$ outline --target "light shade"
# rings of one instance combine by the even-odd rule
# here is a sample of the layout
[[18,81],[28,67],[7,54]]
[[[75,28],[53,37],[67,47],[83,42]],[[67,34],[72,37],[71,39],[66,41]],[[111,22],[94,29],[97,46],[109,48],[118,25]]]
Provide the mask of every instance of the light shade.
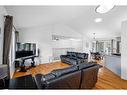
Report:
[[97,18],[93,21],[98,22],[102,22],[102,18]]
[[109,11],[114,8],[114,5],[100,5],[96,8],[96,12],[99,13],[105,13]]

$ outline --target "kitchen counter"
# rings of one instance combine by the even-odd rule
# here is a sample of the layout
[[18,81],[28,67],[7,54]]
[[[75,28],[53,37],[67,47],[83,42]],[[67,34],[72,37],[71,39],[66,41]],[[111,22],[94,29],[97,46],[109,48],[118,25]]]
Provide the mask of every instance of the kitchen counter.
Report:
[[105,58],[104,66],[119,76],[121,76],[121,56],[113,55],[106,55]]

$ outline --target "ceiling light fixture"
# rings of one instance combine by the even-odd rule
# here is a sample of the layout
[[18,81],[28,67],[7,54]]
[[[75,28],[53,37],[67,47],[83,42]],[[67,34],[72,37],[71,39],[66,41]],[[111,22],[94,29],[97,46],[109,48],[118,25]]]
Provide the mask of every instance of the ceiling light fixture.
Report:
[[70,38],[70,40],[75,41],[81,41],[81,39],[78,39]]
[[102,22],[102,18],[96,18],[94,21],[98,23],[98,22]]
[[98,13],[105,13],[109,11],[114,8],[114,5],[101,5],[97,6],[97,7],[95,11]]

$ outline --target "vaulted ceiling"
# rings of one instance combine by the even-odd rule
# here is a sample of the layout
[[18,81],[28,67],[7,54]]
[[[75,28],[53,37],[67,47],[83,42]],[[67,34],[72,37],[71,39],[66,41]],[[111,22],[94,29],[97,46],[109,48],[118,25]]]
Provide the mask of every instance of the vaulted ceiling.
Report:
[[[127,6],[115,6],[113,9],[106,13],[102,14],[95,12],[95,10],[97,6],[5,6],[6,9],[8,13],[14,17],[14,25],[18,28],[23,28],[37,26],[41,26],[53,24],[62,24],[66,25],[70,27],[76,31],[82,34],[85,34],[92,37],[93,33],[96,33],[96,38],[108,38],[120,36],[121,32],[121,22],[127,19]],[[102,22],[96,23],[94,20],[97,18],[102,18]]]

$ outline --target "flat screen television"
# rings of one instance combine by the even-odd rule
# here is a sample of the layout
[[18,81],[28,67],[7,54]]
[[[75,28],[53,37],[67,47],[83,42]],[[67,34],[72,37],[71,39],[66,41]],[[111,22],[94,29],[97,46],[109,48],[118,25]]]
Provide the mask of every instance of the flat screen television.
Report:
[[20,42],[16,43],[16,55],[15,53],[16,57],[15,55],[16,59],[19,58],[26,57],[34,55],[36,55],[36,44],[34,43],[18,43]]

